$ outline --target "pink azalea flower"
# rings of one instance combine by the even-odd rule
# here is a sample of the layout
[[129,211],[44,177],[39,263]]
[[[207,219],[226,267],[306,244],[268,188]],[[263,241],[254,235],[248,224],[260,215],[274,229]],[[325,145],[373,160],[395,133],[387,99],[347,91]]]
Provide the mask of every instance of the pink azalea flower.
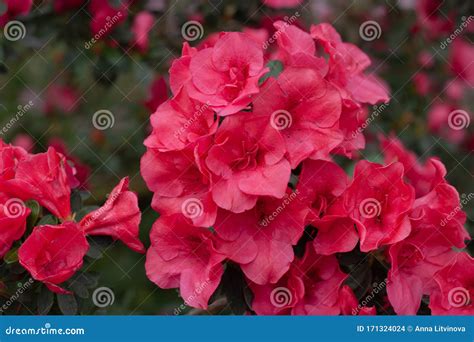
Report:
[[[181,84],[173,87],[186,86],[189,95],[202,103],[206,103],[221,116],[225,116],[236,113],[247,107],[251,102],[252,97],[259,92],[258,81],[265,71],[262,48],[252,39],[243,33],[229,32],[221,35],[213,47],[200,50],[191,57],[188,65],[183,61],[175,66],[170,70],[172,79]],[[172,73],[188,75],[186,79],[177,79]]]
[[347,276],[340,269],[335,255],[327,256],[322,256],[315,253],[311,244],[307,244],[304,258],[295,260],[287,274],[281,278],[279,282],[275,284],[258,285],[250,282],[250,284],[254,297],[252,308],[257,314],[264,315],[284,314],[303,315],[337,315],[341,313],[340,300],[340,291],[342,284]]
[[457,253],[456,257],[442,269],[438,271],[434,277],[436,285],[431,296],[429,306],[433,315],[461,315],[472,316],[474,313],[474,305],[473,301],[474,291],[474,259],[466,253]]
[[276,283],[289,268],[294,256],[292,246],[296,244],[303,233],[305,220],[308,210],[307,206],[299,198],[298,194],[288,190],[286,196],[282,199],[262,198],[253,209],[239,214],[220,210],[214,226],[218,237],[216,245],[218,250],[228,258],[240,264],[242,270],[249,279],[258,284]]
[[264,117],[249,117],[244,113],[226,118],[216,132],[214,143],[210,148],[205,163],[210,171],[214,176],[212,186],[212,195],[215,202],[219,207],[238,213],[253,208],[259,196],[268,196],[279,198],[284,196],[291,171],[289,163],[284,156],[285,152],[284,141],[279,131],[274,129]]
[[326,81],[316,72],[311,69],[289,68],[284,70],[277,80],[269,79],[262,88],[262,93],[255,98],[254,105],[255,115],[265,119],[267,125],[280,132],[283,137],[288,157],[292,168],[296,168],[298,164],[306,158],[317,159],[327,159],[330,151],[342,142],[342,134],[339,129],[338,122],[341,112],[341,102],[339,94],[336,88]]
[[388,102],[389,98],[386,85],[374,75],[369,74],[365,74],[365,70],[371,63],[369,57],[353,44],[343,42],[340,36],[334,28],[329,24],[325,23],[311,26],[311,36],[323,46],[325,50],[329,55],[329,72],[326,78],[339,87],[343,99],[348,102],[348,107],[352,106],[350,102],[375,104],[379,102]]
[[225,258],[214,249],[214,239],[212,234],[208,229],[195,227],[189,224],[183,216],[177,215],[160,217],[153,226],[151,234],[151,246],[148,250],[145,267],[148,278],[162,288],[172,288],[179,287],[186,305],[206,309],[209,299],[219,285],[223,272],[222,262]]
[[142,54],[148,51],[149,45],[149,34],[154,24],[154,17],[151,13],[146,11],[142,11],[135,16],[133,24],[131,30],[134,36],[133,41],[133,46],[137,48]]
[[403,173],[404,169],[402,163],[395,163],[385,166],[365,161],[359,161],[355,168],[353,181],[344,194],[344,207],[350,217],[356,221],[359,234],[361,251],[366,252],[376,249],[382,245],[391,244],[405,239],[411,231],[411,226],[408,214],[414,201],[414,189],[403,181]]

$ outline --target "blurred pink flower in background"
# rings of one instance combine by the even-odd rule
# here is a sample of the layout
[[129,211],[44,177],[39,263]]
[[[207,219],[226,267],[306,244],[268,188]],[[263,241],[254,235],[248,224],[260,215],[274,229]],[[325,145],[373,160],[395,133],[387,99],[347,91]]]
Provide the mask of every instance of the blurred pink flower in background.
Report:
[[145,53],[149,47],[149,34],[153,26],[154,21],[154,17],[151,13],[146,11],[142,11],[135,16],[133,24],[131,30],[134,36],[132,46],[136,47],[141,53]]

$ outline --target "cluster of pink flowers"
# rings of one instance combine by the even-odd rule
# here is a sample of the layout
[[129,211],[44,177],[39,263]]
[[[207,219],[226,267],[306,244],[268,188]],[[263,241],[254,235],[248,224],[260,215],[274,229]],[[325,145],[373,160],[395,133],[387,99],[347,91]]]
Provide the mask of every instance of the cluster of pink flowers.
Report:
[[[472,293],[473,272],[454,272],[456,268],[472,269],[474,265],[468,254],[452,250],[463,247],[469,236],[463,226],[465,215],[460,208],[459,194],[445,179],[446,170],[438,159],[430,159],[423,165],[394,138],[382,139],[386,162],[382,165],[362,160],[357,162],[352,180],[332,159],[335,154],[351,157],[366,144],[360,128],[367,116],[366,105],[389,101],[386,88],[375,76],[364,73],[370,62],[368,56],[352,44],[345,43],[330,24],[312,25],[310,34],[285,22],[276,22],[276,45],[264,52],[265,39],[254,31],[222,33],[194,48],[185,43],[181,57],[174,61],[170,71],[170,84],[173,96],[158,108],[151,118],[153,130],[145,142],[147,150],[141,161],[142,175],[153,194],[152,207],[162,215],[153,226],[146,264],[147,276],[161,288],[179,288],[185,303],[198,308],[207,308],[209,300],[219,285],[228,262],[239,265],[253,294],[252,310],[258,314],[351,314],[375,314],[375,307],[360,307],[352,289],[344,283],[348,276],[340,268],[337,255],[357,249],[365,253],[380,252],[391,266],[387,282],[388,300],[397,314],[416,314],[423,295],[431,295],[430,307],[433,313],[473,313],[474,307],[470,301],[459,307],[448,301],[452,288],[463,288]],[[265,66],[276,59],[283,65],[283,71],[277,75]],[[295,256],[294,247],[303,242],[305,251],[302,257]],[[317,53],[319,47],[328,57]]]
[[[43,282],[52,291],[65,294],[71,292],[60,285],[80,269],[89,247],[87,236],[104,235],[120,240],[133,250],[143,253],[145,250],[138,238],[138,233],[141,216],[136,195],[128,189],[128,178],[124,178],[113,190],[103,206],[89,213],[77,223],[71,208],[71,192],[81,184],[76,177],[77,172],[73,164],[62,154],[50,147],[46,153],[30,154],[21,147],[8,145],[0,141],[0,254],[2,258],[16,243],[20,244],[18,251],[18,261],[31,275],[36,280]],[[43,214],[50,213],[60,222],[55,225],[49,224],[34,226],[31,233],[27,232],[27,220],[31,213],[26,201],[36,201],[43,209]]]

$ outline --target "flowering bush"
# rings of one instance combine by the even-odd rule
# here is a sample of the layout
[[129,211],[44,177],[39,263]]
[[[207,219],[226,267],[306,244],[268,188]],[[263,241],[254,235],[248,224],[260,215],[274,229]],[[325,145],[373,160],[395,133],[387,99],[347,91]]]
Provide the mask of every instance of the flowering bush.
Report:
[[434,0],[389,2],[365,1],[348,4],[342,1],[308,0],[209,1],[205,0],[7,0],[0,3],[0,313],[11,314],[136,314],[225,314],[312,315],[473,314],[472,212],[473,137],[471,121],[474,50],[471,45],[474,19],[467,4]]
[[[147,276],[161,288],[179,287],[186,304],[206,310],[213,294],[230,291],[225,272],[242,273],[243,281],[248,285],[245,305],[247,310],[260,314],[322,315],[391,313],[416,315],[424,295],[432,298],[429,305],[433,314],[473,314],[474,308],[468,298],[459,306],[457,289],[471,290],[472,276],[447,271],[461,263],[473,267],[473,259],[464,252],[453,250],[465,248],[469,235],[463,226],[467,216],[460,209],[460,194],[445,180],[446,168],[437,158],[431,158],[423,165],[394,138],[381,137],[384,164],[361,160],[356,163],[352,178],[334,161],[335,155],[354,156],[366,143],[360,127],[367,117],[366,105],[389,101],[387,88],[377,77],[364,73],[370,62],[370,58],[354,45],[344,42],[330,24],[313,25],[309,33],[283,22],[275,22],[277,46],[267,53],[253,34],[232,32],[223,34],[195,49],[185,43],[181,57],[175,60],[170,70],[171,99],[160,105],[150,119],[154,130],[144,143],[148,149],[141,162],[141,172],[150,190],[154,192],[152,207],[163,215],[153,225],[146,263]],[[379,307],[360,307],[353,291],[362,292],[366,288],[344,272],[370,259],[363,272],[373,272],[373,281],[385,283],[387,296]],[[389,272],[386,279],[380,278],[380,266]],[[328,58],[318,53],[317,47],[322,47]],[[352,279],[352,287],[343,284]]]
[[[143,253],[144,248],[138,237],[139,224],[141,215],[137,202],[137,196],[128,189],[128,178],[124,178],[113,190],[103,206],[94,210],[86,207],[82,208],[82,194],[76,189],[80,183],[75,176],[76,172],[74,165],[67,162],[66,157],[50,147],[46,153],[30,154],[22,148],[5,144],[0,141],[0,161],[1,235],[0,256],[5,258],[8,264],[12,264],[16,261],[36,280],[44,284],[49,290],[62,295],[71,295],[72,291],[66,288],[73,288],[77,278],[68,283],[72,276],[82,268],[85,256],[91,251],[87,237],[97,235],[108,236],[122,241],[131,249]],[[50,296],[47,303],[38,304],[38,313],[47,314],[52,305]],[[74,313],[75,309],[70,305],[61,309],[65,313]],[[24,277],[22,270],[12,273],[15,278]]]

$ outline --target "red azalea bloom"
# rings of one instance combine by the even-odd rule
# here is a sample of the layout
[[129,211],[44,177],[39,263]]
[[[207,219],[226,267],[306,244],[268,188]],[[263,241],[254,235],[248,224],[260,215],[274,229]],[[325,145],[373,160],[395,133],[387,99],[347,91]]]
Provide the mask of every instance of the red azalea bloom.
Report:
[[66,222],[57,226],[46,225],[36,227],[31,234],[21,246],[18,251],[19,263],[28,270],[34,279],[45,283],[51,291],[61,293],[69,293],[58,285],[69,279],[76,271],[82,267],[83,259],[89,248],[89,245],[86,239],[83,231],[78,224],[71,222]]
[[54,9],[56,13],[61,13],[75,9],[81,6],[85,3],[85,0],[54,0]]
[[389,98],[386,86],[383,82],[373,75],[366,75],[364,72],[371,62],[368,56],[364,53],[356,46],[352,44],[343,42],[340,36],[334,28],[329,24],[325,23],[311,26],[311,33],[312,37],[322,44],[326,52],[330,55],[329,64],[329,72],[326,78],[339,87],[343,99],[347,102],[347,106],[352,107],[351,102],[375,104],[379,102],[388,102]]
[[26,221],[31,211],[21,200],[14,198],[10,198],[0,192],[0,257],[3,257],[10,249],[14,242],[22,237],[26,229]]
[[221,210],[219,212],[214,226],[218,237],[216,244],[218,250],[228,258],[240,264],[243,272],[252,282],[262,285],[269,283],[275,283],[285,274],[294,258],[293,247],[302,235],[304,231],[304,224],[308,209],[304,202],[299,199],[299,194],[288,190],[286,196],[282,199],[262,198],[252,210],[237,214]]
[[83,163],[78,158],[74,156],[69,153],[65,144],[61,139],[51,139],[49,142],[49,146],[54,148],[58,152],[64,155],[70,165],[68,172],[69,184],[72,189],[78,188],[85,189],[89,188],[88,182],[91,172],[90,167]]
[[428,114],[428,127],[431,132],[440,136],[455,144],[459,144],[466,138],[467,131],[462,129],[456,129],[458,124],[457,120],[459,119],[459,123],[466,122],[470,122],[470,115],[468,112],[464,111],[457,106],[449,103],[435,102],[430,108]]
[[359,315],[363,316],[370,315],[376,315],[376,307],[371,307],[359,306],[358,301],[353,291],[348,285],[344,285],[341,289],[340,295],[341,315]]
[[30,155],[21,147],[9,145],[0,140],[0,184],[4,181],[6,181],[14,178],[19,161],[25,158]]
[[77,90],[70,86],[66,85],[62,85],[52,84],[47,88],[44,109],[45,113],[50,114],[56,112],[60,114],[68,114],[73,113],[76,109],[80,100],[80,94],[78,94]]
[[472,65],[472,61],[474,58],[474,48],[471,43],[468,42],[461,39],[458,39],[454,41],[452,46],[450,50],[450,65],[452,69],[453,74],[467,84],[467,86],[474,84],[474,66]]
[[416,3],[416,9],[418,25],[426,32],[427,36],[433,39],[450,32],[454,29],[455,18],[453,13],[446,13],[441,8],[444,2],[439,0],[418,0]]
[[141,213],[138,204],[138,199],[135,193],[131,192],[128,187],[129,179],[127,177],[122,179],[118,185],[113,189],[104,205],[98,209],[89,213],[83,218],[79,224],[86,235],[103,235],[110,236],[115,239],[119,239],[131,249],[137,252],[141,253],[145,252],[144,246],[138,238],[139,232],[139,226],[141,219]]
[[151,117],[151,123],[153,127],[153,133],[145,140],[145,146],[162,151],[180,150],[184,148],[190,143],[196,142],[200,138],[215,133],[218,123],[215,119],[214,114],[207,104],[204,104],[191,99],[185,92],[180,90],[174,98],[161,105]]
[[150,112],[155,112],[160,105],[168,100],[168,90],[166,82],[164,78],[158,76],[152,81],[150,88],[148,98],[144,103]]
[[249,118],[245,113],[226,118],[218,129],[214,139],[214,144],[210,149],[205,162],[211,173],[215,175],[212,185],[212,195],[215,202],[219,207],[238,213],[250,209],[255,206],[258,196],[269,196],[279,198],[284,197],[291,171],[289,162],[284,157],[285,152],[284,141],[279,131],[273,128],[265,117],[257,117]]
[[128,12],[128,3],[122,3],[120,7],[116,8],[110,5],[108,0],[92,0],[89,5],[89,9],[92,15],[92,19],[90,24],[93,37],[97,36],[101,39],[106,36],[110,34],[116,26],[120,25],[124,20],[125,22]]
[[410,221],[408,217],[408,213],[412,206],[414,199],[414,189],[403,181],[403,164],[395,163],[386,166],[361,160],[356,166],[354,173],[354,179],[344,195],[344,207],[350,217],[356,221],[359,234],[361,251],[366,252],[376,249],[382,245],[391,244],[402,240],[408,236],[411,230]]
[[429,306],[433,315],[461,315],[472,316],[474,313],[474,304],[473,300],[474,292],[474,259],[466,253],[457,253],[456,257],[448,264],[444,268],[437,272],[434,278],[436,285],[431,296]]
[[323,77],[328,73],[328,65],[324,58],[315,56],[316,52],[316,48],[315,43],[310,34],[294,25],[290,25],[286,22],[282,21],[278,21],[273,24],[277,32],[273,35],[276,36],[279,49],[276,59],[280,60],[286,66],[306,68],[312,68]]
[[133,25],[131,29],[134,36],[133,41],[133,45],[142,53],[148,52],[149,44],[149,34],[154,24],[154,17],[151,13],[146,11],[142,11],[137,14],[134,19]]
[[19,161],[9,179],[0,182],[0,190],[10,195],[25,200],[34,199],[56,216],[64,219],[69,217],[71,213],[70,202],[71,189],[69,185],[68,170],[69,167],[64,156],[56,152],[54,148],[50,147],[47,152],[34,155],[28,155]]
[[417,157],[414,153],[407,150],[398,139],[392,136],[388,138],[380,137],[385,163],[388,164],[397,161],[403,164],[404,168],[404,173],[407,181],[415,188],[417,197],[424,196],[434,188],[438,184],[444,181],[444,177],[446,174],[446,170],[443,164],[436,158],[431,158],[423,164],[419,164]]
[[189,95],[202,103],[206,103],[221,116],[234,114],[245,108],[251,103],[252,97],[259,92],[258,81],[265,71],[263,53],[262,48],[253,40],[243,33],[229,32],[221,35],[213,48],[202,49],[189,59],[189,66],[183,61],[174,65],[170,71],[172,79],[177,80],[173,73],[177,73],[181,75],[188,75],[188,79],[181,79],[181,82],[185,81],[187,83],[177,85],[176,87],[186,86]]
[[295,7],[303,3],[303,0],[263,0],[263,3],[267,6],[279,9],[282,8],[290,8]]
[[181,295],[186,305],[206,309],[209,299],[219,285],[223,272],[222,262],[225,258],[214,249],[214,238],[210,230],[191,226],[182,215],[173,215],[160,217],[154,224],[150,235],[151,245],[148,250],[145,267],[148,278],[162,288],[171,288],[180,287]]
[[180,151],[161,152],[151,149],[141,158],[141,174],[149,189],[154,192],[152,204],[153,209],[164,215],[181,214],[192,220],[193,224],[197,226],[208,227],[214,224],[217,212],[217,207],[212,198],[210,174],[203,162],[209,144],[206,140],[195,145],[191,145]]
[[445,237],[452,237],[458,241],[457,246],[464,247],[463,237],[453,234],[458,234],[454,220],[444,227],[439,227],[444,217],[439,212],[428,209],[424,209],[424,217],[412,219],[413,232],[408,238],[390,247],[390,255],[391,267],[388,277],[387,291],[389,300],[396,313],[402,315],[415,315],[419,309],[422,295],[429,295],[434,286],[433,275],[451,260],[457,254],[452,248],[455,244]]
[[7,7],[6,12],[0,16],[0,27],[5,26],[9,21],[14,19],[19,16],[28,14],[30,11],[33,4],[33,0],[4,0]]
[[278,283],[274,284],[259,285],[250,283],[254,298],[252,305],[253,310],[259,315],[282,314],[305,315],[337,315],[341,312],[340,303],[340,289],[347,276],[340,269],[335,255],[327,256],[321,256],[314,252],[311,244],[307,244],[306,248],[306,252],[303,258],[294,261],[289,271]]
[[307,158],[318,159],[327,159],[330,151],[342,141],[342,135],[339,129],[338,122],[341,112],[341,103],[338,91],[326,81],[316,72],[311,69],[288,68],[279,76],[278,80],[271,79],[262,87],[262,95],[257,97],[254,102],[254,109],[255,115],[264,117],[272,127],[280,132],[284,139],[289,161],[293,169],[302,161]]

